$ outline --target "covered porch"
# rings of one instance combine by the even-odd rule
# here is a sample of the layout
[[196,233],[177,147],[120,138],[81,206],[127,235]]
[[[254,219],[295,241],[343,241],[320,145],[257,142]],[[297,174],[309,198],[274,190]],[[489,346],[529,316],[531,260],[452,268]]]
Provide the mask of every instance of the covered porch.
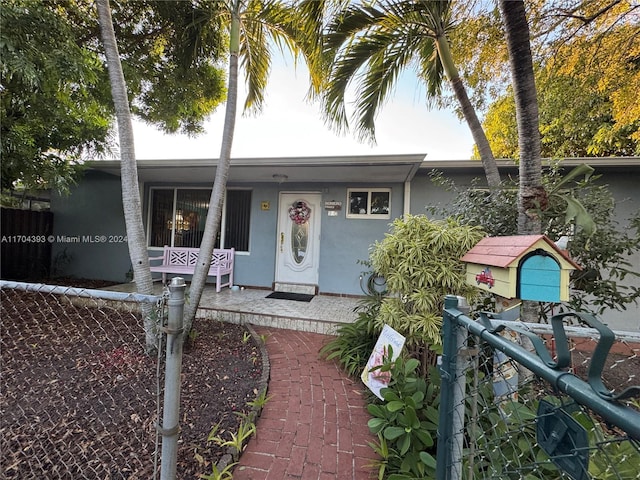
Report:
[[[358,317],[354,310],[359,304],[360,298],[351,296],[317,295],[308,302],[266,298],[272,291],[267,289],[244,289],[235,291],[225,287],[219,294],[215,290],[215,285],[207,285],[203,294],[197,316],[202,318],[217,319],[234,323],[248,323],[255,325],[326,334],[335,334],[336,328],[342,324],[351,323]],[[126,292],[134,292],[135,286],[132,282],[105,288],[107,290]],[[155,283],[156,294],[162,294],[162,283]]]

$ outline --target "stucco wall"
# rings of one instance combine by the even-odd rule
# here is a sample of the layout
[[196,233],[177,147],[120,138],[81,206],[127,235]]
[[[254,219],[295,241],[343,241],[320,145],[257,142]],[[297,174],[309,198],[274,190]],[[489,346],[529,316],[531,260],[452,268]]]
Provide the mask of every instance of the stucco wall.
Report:
[[[270,184],[258,184],[252,190],[250,240],[250,253],[241,253],[236,255],[234,274],[234,284],[271,288],[275,273],[275,264],[274,259],[276,248],[278,204],[278,188]],[[261,210],[261,202],[269,202],[269,210]]]
[[54,275],[124,282],[131,267],[126,240],[126,233],[122,203],[120,178],[96,171],[88,171],[69,197],[53,195],[51,201],[51,208],[54,213],[54,241],[52,247],[52,271]]
[[[401,216],[403,211],[403,184],[325,184],[320,187],[316,184],[279,185],[263,184],[256,186],[253,190],[252,200],[250,252],[236,255],[235,284],[249,286],[271,288],[275,275],[275,259],[277,244],[277,221],[279,192],[318,191],[322,196],[322,205],[327,201],[343,201],[342,209],[337,216],[329,216],[328,211],[322,209],[319,279],[319,289],[321,293],[361,295],[359,276],[367,268],[357,262],[368,259],[369,246],[375,241],[383,238],[393,218]],[[391,188],[391,219],[346,219],[347,195],[347,188]],[[261,204],[264,200],[270,202],[270,208],[266,211],[261,210]]]
[[[369,259],[369,247],[377,240],[382,240],[394,218],[402,216],[404,206],[403,201],[403,195],[404,189],[402,184],[348,184],[341,185],[333,184],[323,190],[323,201],[343,201],[342,209],[337,216],[329,216],[327,211],[323,211],[320,262],[320,291],[327,293],[338,293],[358,295],[363,295],[360,285],[360,274],[368,270],[367,266],[357,263]],[[391,219],[362,219],[346,218],[347,203],[347,188],[391,188]]]
[[[235,257],[234,284],[250,287],[271,288],[275,277],[275,259],[276,255],[278,203],[280,192],[315,191],[322,193],[322,206],[325,201],[343,201],[343,209],[335,216],[330,216],[326,210],[322,209],[319,279],[319,292],[324,293],[359,295],[363,293],[360,287],[360,274],[368,269],[357,262],[367,260],[370,245],[376,240],[381,240],[389,228],[389,224],[394,218],[402,215],[404,188],[402,184],[381,183],[377,184],[327,184],[320,186],[316,184],[277,184],[265,183],[252,186],[250,243],[249,252],[238,252]],[[346,219],[347,188],[366,188],[391,188],[391,219]],[[148,206],[148,192],[151,185],[145,185],[145,219]],[[228,187],[247,188],[246,184],[229,183]],[[261,210],[261,202],[269,202],[270,206],[268,210]],[[150,249],[150,256],[161,254],[161,249]],[[194,184],[188,187],[208,187]]]
[[[383,238],[393,220],[403,214],[404,184],[390,184],[381,182],[377,184],[281,184],[267,183],[251,185],[229,183],[230,187],[252,187],[250,251],[236,255],[235,283],[241,285],[270,288],[274,279],[277,231],[278,200],[280,191],[317,191],[322,193],[322,201],[343,201],[343,207],[337,216],[329,216],[326,210],[322,209],[319,287],[321,293],[361,295],[360,276],[368,267],[357,263],[368,259],[370,245]],[[120,178],[90,170],[69,197],[52,197],[54,216],[53,269],[64,275],[124,282],[130,269],[130,264],[126,242],[120,240],[126,235],[121,202]],[[390,219],[346,219],[347,188],[392,188]],[[603,173],[601,181],[609,184],[617,201],[616,216],[623,229],[630,215],[640,208],[640,196],[635,173],[622,170],[610,170]],[[445,204],[451,200],[453,193],[433,184],[428,177],[428,170],[422,168],[411,183],[410,205],[412,214],[426,213],[425,207]],[[640,307],[634,306],[627,311],[607,313],[602,319],[616,329],[640,330]],[[461,187],[470,185],[473,178],[482,174],[461,174],[454,170],[445,173]],[[635,270],[640,272],[640,253],[630,259]],[[144,187],[144,211],[146,216],[149,184]],[[261,210],[261,202],[270,202],[269,210]],[[88,241],[104,235],[108,241]],[[161,251],[155,250],[149,253],[156,256]],[[637,285],[639,279],[628,279]],[[66,254],[69,263],[63,262]]]
[[[637,173],[626,169],[596,169],[596,174],[602,174],[599,183],[608,184],[616,202],[614,217],[618,222],[622,230],[627,228],[629,218],[640,209],[640,189],[638,185]],[[426,213],[425,206],[440,206],[445,205],[454,198],[454,193],[432,183],[428,174],[428,170],[421,170],[414,179],[411,186],[411,210],[413,214]],[[640,305],[632,305],[625,311],[619,311],[609,310],[600,318],[613,329],[636,331],[640,331]],[[454,181],[457,186],[461,188],[470,186],[474,175],[457,173],[445,170],[446,177]],[[629,258],[633,271],[640,272],[640,254],[637,253]],[[624,281],[631,285],[640,286],[640,278],[629,277]],[[478,176],[483,175],[479,171]]]

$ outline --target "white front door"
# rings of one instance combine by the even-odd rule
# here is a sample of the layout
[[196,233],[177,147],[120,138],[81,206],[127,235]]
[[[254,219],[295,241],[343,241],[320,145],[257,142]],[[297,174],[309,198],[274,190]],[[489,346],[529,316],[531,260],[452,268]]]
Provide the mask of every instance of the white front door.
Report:
[[279,200],[276,264],[276,282],[290,284],[305,284],[318,285],[318,277],[320,246],[321,204],[321,193],[281,193]]

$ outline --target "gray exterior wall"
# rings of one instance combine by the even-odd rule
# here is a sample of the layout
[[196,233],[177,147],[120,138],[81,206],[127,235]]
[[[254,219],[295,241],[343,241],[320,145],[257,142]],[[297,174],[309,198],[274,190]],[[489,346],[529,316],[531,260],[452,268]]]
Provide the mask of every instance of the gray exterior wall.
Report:
[[[360,295],[364,294],[360,285],[360,274],[368,270],[366,266],[357,262],[369,260],[369,247],[377,240],[382,240],[394,218],[402,216],[404,205],[403,199],[404,189],[403,184],[332,184],[323,190],[323,201],[343,201],[343,208],[337,216],[328,216],[327,212],[323,210],[321,240],[320,267],[320,291],[327,293]],[[348,206],[347,197],[347,188],[391,188],[391,219],[346,219],[346,211]]]
[[[343,201],[343,208],[337,216],[329,216],[327,211],[322,210],[319,279],[319,291],[323,293],[361,295],[360,274],[368,269],[357,262],[367,260],[369,249],[372,243],[383,238],[394,218],[401,216],[404,208],[403,202],[404,188],[402,184],[375,183],[360,184],[269,184],[265,183],[252,185],[252,195],[250,241],[249,252],[238,252],[235,257],[234,284],[248,287],[271,288],[275,277],[275,268],[277,241],[277,224],[279,192],[321,192],[323,201]],[[346,219],[347,188],[391,188],[391,219]],[[176,186],[174,183],[144,185],[144,202],[145,220],[147,214],[150,188],[158,186]],[[162,255],[161,249],[149,249],[150,256]],[[228,187],[248,188],[247,184],[229,183]],[[261,210],[261,202],[270,202],[270,210]],[[179,186],[206,188],[210,185],[190,184]]]
[[[404,185],[400,183],[380,183],[369,184],[333,183],[325,184],[259,183],[251,185],[230,183],[229,187],[252,188],[252,200],[250,236],[250,252],[236,254],[235,273],[235,284],[251,287],[271,288],[275,273],[275,257],[277,245],[277,223],[279,192],[314,191],[322,193],[322,201],[343,201],[343,208],[337,216],[329,216],[327,211],[322,211],[319,277],[319,289],[320,293],[361,295],[360,276],[368,267],[357,262],[368,260],[370,245],[384,238],[393,219],[402,216],[404,209]],[[70,197],[52,197],[54,216],[53,270],[60,275],[124,282],[131,267],[126,242],[120,240],[126,235],[121,202],[120,177],[89,170]],[[347,188],[392,188],[390,219],[346,219]],[[640,208],[640,193],[637,171],[619,168],[595,172],[604,174],[601,181],[609,184],[617,202],[616,217],[624,229],[629,217]],[[410,210],[412,214],[426,213],[425,207],[445,204],[451,200],[453,193],[433,184],[428,175],[430,169],[422,168],[412,180],[410,190]],[[640,331],[640,307],[633,306],[624,312],[608,312],[602,319],[614,328]],[[482,172],[463,173],[455,169],[441,170],[460,187],[471,185],[473,177],[482,177]],[[144,220],[148,211],[149,189],[152,185],[145,185],[143,189]],[[640,272],[640,253],[630,257],[634,270]],[[101,235],[108,237],[106,242],[85,241],[83,237],[94,238]],[[261,210],[261,202],[270,202],[270,210]],[[159,255],[162,251],[152,248],[149,255]],[[639,279],[628,279],[636,284],[640,284]],[[210,187],[202,184],[189,186]]]
[[51,208],[54,213],[54,241],[52,245],[52,275],[123,282],[127,281],[127,275],[131,268],[126,240],[126,231],[123,211],[120,178],[96,171],[88,171],[69,196],[52,195]]
[[[640,210],[640,189],[637,169],[621,168],[596,168],[596,174],[601,174],[600,183],[609,185],[612,194],[616,202],[614,217],[619,224],[621,230],[627,230],[629,223],[629,219]],[[432,183],[428,174],[431,169],[421,169],[411,182],[411,212],[415,214],[426,213],[425,207],[441,206],[446,204],[453,199],[454,193]],[[640,331],[640,305],[630,305],[626,311],[609,310],[600,318],[613,329],[635,331]],[[447,178],[452,179],[459,188],[470,187],[473,177],[483,177],[481,170],[475,175],[452,170],[441,169]],[[640,273],[640,252],[628,258],[634,271]],[[628,276],[625,280],[625,284],[640,286],[640,278]],[[510,173],[517,176],[517,172],[514,168]]]

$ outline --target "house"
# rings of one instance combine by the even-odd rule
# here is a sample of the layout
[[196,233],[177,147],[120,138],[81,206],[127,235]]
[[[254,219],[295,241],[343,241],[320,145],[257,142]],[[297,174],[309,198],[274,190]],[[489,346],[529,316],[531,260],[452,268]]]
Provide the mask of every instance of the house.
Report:
[[[406,213],[425,214],[425,207],[447,202],[453,194],[432,182],[429,173],[435,168],[462,186],[484,175],[480,161],[425,161],[425,154],[403,155],[273,158],[237,158],[231,162],[218,245],[235,249],[235,284],[260,288],[310,288],[315,294],[362,295],[361,282],[367,267],[358,262],[367,260],[370,245],[383,238],[391,222]],[[121,199],[119,161],[92,161],[83,179],[69,197],[53,197],[51,206],[55,214],[53,256],[53,270],[78,277],[125,281],[131,273]],[[210,159],[185,160],[138,160],[139,181],[150,256],[161,255],[163,245],[198,246],[201,238],[217,161]],[[616,214],[622,223],[640,208],[640,192],[637,186],[640,170],[640,158],[566,159],[562,165],[568,168],[586,162],[596,168],[619,201]],[[621,321],[630,329],[639,329],[640,310],[627,310]],[[510,161],[498,161],[502,174],[517,175],[517,167]],[[640,272],[640,257],[630,259]],[[306,215],[305,221],[295,221],[297,215]]]

